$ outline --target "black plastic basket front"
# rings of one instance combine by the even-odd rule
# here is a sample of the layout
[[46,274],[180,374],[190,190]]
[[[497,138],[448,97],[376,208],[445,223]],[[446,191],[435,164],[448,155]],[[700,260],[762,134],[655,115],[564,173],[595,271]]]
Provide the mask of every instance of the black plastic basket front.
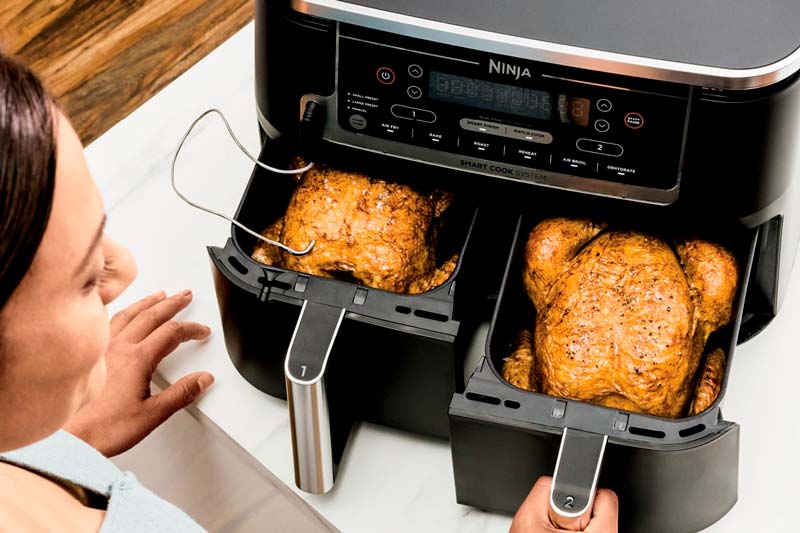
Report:
[[[435,180],[436,186],[453,187],[457,195],[440,238],[444,255],[456,251],[460,254],[456,270],[448,281],[427,293],[415,295],[397,294],[344,281],[323,278],[260,264],[249,257],[256,239],[235,228],[224,248],[208,247],[228,353],[240,373],[254,386],[275,397],[285,399],[284,360],[304,299],[347,310],[331,352],[329,373],[331,408],[347,419],[359,419],[415,432],[448,438],[447,408],[453,393],[463,391],[463,331],[474,329],[464,324],[480,319],[478,313],[465,311],[480,306],[480,292],[474,284],[483,283],[482,258],[474,250],[481,245],[473,231],[478,213],[467,187],[450,180],[448,174],[410,162],[407,166],[393,164],[393,174],[413,176],[415,180]],[[292,177],[275,174],[256,167],[238,209],[237,220],[256,230],[267,226],[283,214],[296,183]],[[377,155],[373,162],[368,154],[350,152],[340,146],[331,152],[329,162],[358,160],[360,168],[374,168],[377,176],[386,165]],[[267,142],[262,152],[262,160],[285,168],[294,149],[277,141]],[[513,219],[504,234],[509,243],[513,235]]]
[[717,332],[710,341],[725,348],[727,359],[725,378],[718,398],[708,410],[694,417],[679,419],[665,419],[526,391],[513,386],[500,377],[504,358],[509,354],[523,317],[532,321],[535,312],[524,291],[521,280],[521,263],[527,236],[537,219],[521,217],[515,241],[511,249],[501,292],[487,341],[486,352],[468,382],[464,393],[454,395],[450,408],[452,456],[458,502],[490,510],[514,513],[539,477],[553,473],[564,428],[571,428],[608,437],[599,486],[615,489],[621,500],[620,531],[655,532],[691,532],[703,529],[723,516],[737,502],[739,425],[722,419],[720,408],[733,359],[757,232],[729,226],[722,237],[740,261],[742,279],[734,308],[736,314],[732,324]]

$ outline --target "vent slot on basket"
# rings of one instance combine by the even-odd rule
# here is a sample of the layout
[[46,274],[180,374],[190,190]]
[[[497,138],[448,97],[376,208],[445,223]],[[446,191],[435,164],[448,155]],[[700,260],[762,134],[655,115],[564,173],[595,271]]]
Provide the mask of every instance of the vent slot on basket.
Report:
[[495,397],[481,394],[472,392],[468,392],[466,395],[466,398],[473,401],[476,401],[493,405],[498,405],[502,402],[500,399]]
[[237,271],[241,274],[245,275],[249,272],[248,268],[241,263],[235,256],[229,256],[228,259],[228,263]]
[[703,424],[698,424],[688,428],[682,429],[678,432],[680,437],[688,437],[704,431],[707,427]]
[[520,403],[516,401],[512,400],[505,400],[504,403],[505,407],[509,408],[516,409],[520,408]]
[[644,436],[654,438],[663,438],[667,435],[663,431],[633,426],[629,427],[629,432],[634,435]]
[[409,307],[405,306],[395,306],[395,311],[402,314],[410,314],[412,310]]
[[423,310],[414,310],[414,315],[421,318],[424,318],[441,322],[447,322],[449,318],[445,315],[441,314]]

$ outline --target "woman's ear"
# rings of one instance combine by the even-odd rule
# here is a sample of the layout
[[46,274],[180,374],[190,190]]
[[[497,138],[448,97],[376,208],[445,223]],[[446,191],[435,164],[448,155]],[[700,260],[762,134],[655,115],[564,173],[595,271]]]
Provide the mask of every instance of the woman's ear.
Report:
[[137,275],[137,266],[133,256],[129,250],[106,235],[104,235],[101,242],[101,248],[104,255],[105,263],[104,271],[99,291],[103,303],[108,304],[114,300],[130,285]]

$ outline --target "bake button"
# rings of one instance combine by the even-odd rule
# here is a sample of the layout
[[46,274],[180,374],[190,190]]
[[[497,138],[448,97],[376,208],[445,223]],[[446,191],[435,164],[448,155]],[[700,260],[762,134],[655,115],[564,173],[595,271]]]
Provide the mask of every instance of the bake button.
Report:
[[644,124],[644,118],[640,113],[632,112],[626,115],[624,119],[625,124],[628,128],[636,130],[640,129]]
[[420,78],[423,74],[423,70],[421,66],[417,64],[411,64],[408,68],[408,73],[411,77],[416,79]]
[[396,79],[396,76],[393,70],[388,67],[379,67],[376,72],[376,76],[379,82],[386,85],[390,85],[394,83]]
[[601,99],[597,101],[596,106],[599,111],[604,112],[608,112],[612,110],[613,105],[611,101],[607,99]]
[[452,149],[455,145],[455,138],[451,135],[440,131],[432,130],[424,130],[424,129],[414,127],[414,139],[420,144],[431,147],[442,149]]
[[609,132],[610,128],[610,124],[607,120],[603,119],[598,119],[600,120],[595,121],[594,126],[595,130],[601,133]]
[[422,94],[422,89],[416,85],[412,85],[407,88],[407,95],[411,98],[415,100],[421,98]]
[[357,130],[362,130],[366,128],[367,124],[367,120],[363,115],[357,114],[353,114],[348,119],[350,126]]
[[607,142],[584,138],[580,138],[576,143],[576,147],[580,150],[586,152],[613,157],[618,157],[622,155],[624,151],[623,147],[619,144]]
[[585,157],[577,155],[558,155],[554,157],[554,165],[558,171],[570,174],[577,173],[585,174],[588,173],[592,173],[596,172],[597,164],[591,160]]

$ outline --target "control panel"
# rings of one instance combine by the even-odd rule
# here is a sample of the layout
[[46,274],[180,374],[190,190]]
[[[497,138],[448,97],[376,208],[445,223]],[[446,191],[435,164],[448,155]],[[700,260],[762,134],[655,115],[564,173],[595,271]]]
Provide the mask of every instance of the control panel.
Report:
[[[425,154],[433,162],[524,181],[557,182],[559,177],[568,177],[571,188],[592,190],[573,178],[663,190],[678,189],[691,88],[681,85],[605,75],[600,73],[517,59],[345,26],[339,34],[336,106],[338,127],[363,137],[394,141],[398,152],[408,145],[426,149],[415,154]],[[450,155],[437,161],[437,153]]]

